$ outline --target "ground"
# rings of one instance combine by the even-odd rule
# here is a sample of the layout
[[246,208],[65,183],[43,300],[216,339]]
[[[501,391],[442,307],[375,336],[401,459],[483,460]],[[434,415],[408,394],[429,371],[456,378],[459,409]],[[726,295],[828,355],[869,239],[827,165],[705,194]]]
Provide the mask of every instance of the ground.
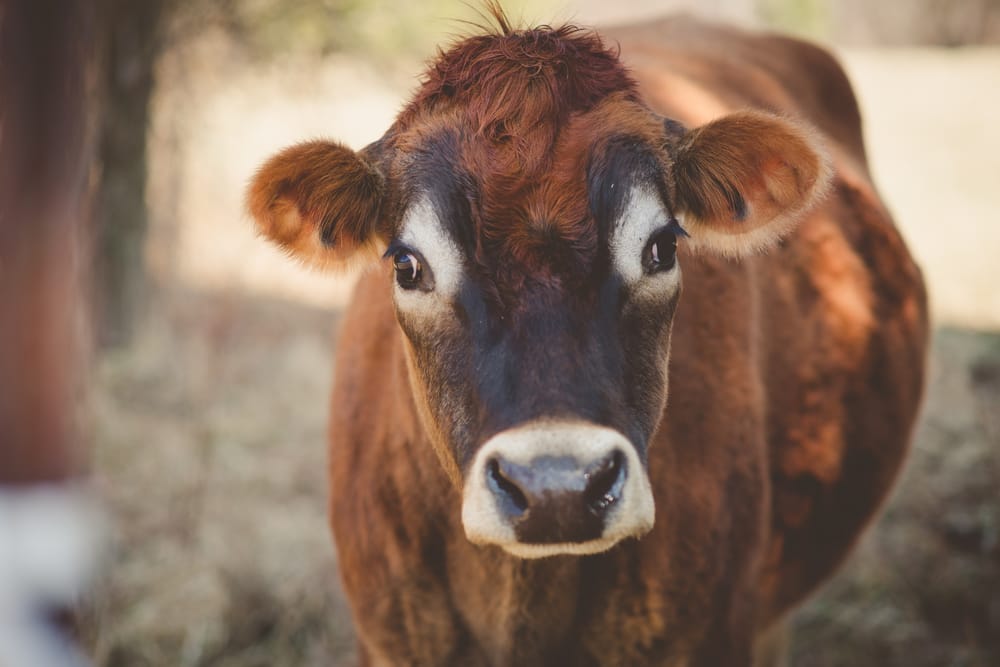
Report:
[[[238,208],[243,183],[262,156],[286,143],[349,126],[363,129],[346,138],[356,146],[375,137],[392,116],[404,86],[381,78],[365,63],[333,61],[308,77],[289,68],[231,78],[228,87],[210,77],[186,81],[185,97],[165,98],[151,137],[162,161],[153,166],[152,204],[160,221],[152,236],[150,260],[159,285],[135,347],[96,358],[87,412],[94,437],[93,477],[111,516],[109,566],[85,610],[82,631],[98,665],[340,665],[352,656],[351,630],[326,523],[325,416],[333,364],[332,341],[348,282],[303,274],[252,236]],[[1000,101],[1000,54],[995,50],[936,51],[850,52],[844,56],[865,105],[875,175],[929,279],[936,321],[930,388],[915,447],[892,502],[841,573],[796,615],[793,666],[1000,665],[1000,333],[1000,272],[995,261],[1000,226],[983,224],[996,219],[1000,142],[994,115]],[[168,111],[180,100],[200,100],[182,128]],[[348,86],[350,100],[330,101]]]
[[[343,665],[352,654],[350,622],[335,574],[336,562],[327,530],[323,440],[326,399],[333,365],[330,343],[336,316],[323,310],[229,293],[174,294],[162,312],[169,313],[135,350],[100,364],[93,400],[95,426],[101,438],[94,469],[115,521],[112,561],[93,606],[90,630],[98,664],[118,667],[152,665]],[[896,493],[885,514],[840,575],[797,614],[793,666],[990,665],[1000,660],[1000,419],[1000,335],[941,327],[936,331],[927,404],[914,451]]]

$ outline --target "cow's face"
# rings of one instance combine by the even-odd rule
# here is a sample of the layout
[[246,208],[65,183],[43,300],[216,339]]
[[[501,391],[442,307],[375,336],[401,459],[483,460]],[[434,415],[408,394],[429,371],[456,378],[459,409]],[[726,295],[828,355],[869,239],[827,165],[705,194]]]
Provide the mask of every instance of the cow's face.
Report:
[[[676,243],[683,231],[666,204],[655,158],[635,141],[615,141],[597,156],[583,160],[568,182],[547,181],[527,195],[534,200],[509,207],[483,201],[490,188],[470,173],[455,178],[444,165],[466,162],[459,156],[440,161],[432,173],[421,167],[385,255],[391,263],[395,311],[406,340],[412,387],[440,460],[463,491],[462,518],[470,540],[498,544],[521,556],[597,552],[626,536],[646,532],[653,524],[653,501],[645,471],[647,446],[665,401],[670,328],[681,285]],[[575,193],[581,204],[561,211],[559,202],[545,199],[554,191]],[[493,243],[481,229],[488,225],[499,238]],[[601,189],[601,197],[587,197],[587,187]]]
[[381,141],[360,153],[329,143],[303,144],[280,153],[259,171],[250,193],[250,209],[263,233],[311,264],[334,264],[368,245],[382,254],[405,347],[414,397],[435,453],[462,495],[462,520],[468,538],[525,557],[599,552],[653,527],[654,503],[647,474],[648,446],[667,399],[670,330],[682,288],[678,244],[737,257],[774,242],[826,187],[826,165],[805,134],[780,119],[752,112],[727,117],[691,132],[657,117],[634,101],[613,98],[566,123],[528,178],[512,172],[496,139],[434,118],[408,128],[397,126]]

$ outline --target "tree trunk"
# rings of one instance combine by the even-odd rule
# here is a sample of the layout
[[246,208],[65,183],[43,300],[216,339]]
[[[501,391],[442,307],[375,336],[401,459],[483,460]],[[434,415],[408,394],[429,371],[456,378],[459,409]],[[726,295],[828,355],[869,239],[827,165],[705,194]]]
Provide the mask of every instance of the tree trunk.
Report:
[[147,155],[147,129],[149,124],[150,104],[155,82],[154,69],[162,42],[162,27],[167,0],[110,0],[107,18],[108,49],[105,58],[105,91],[100,153],[102,168],[102,183],[97,205],[97,226],[95,278],[98,340],[102,347],[114,347],[129,344],[141,315],[149,287],[144,258],[144,246],[148,223],[146,203]]

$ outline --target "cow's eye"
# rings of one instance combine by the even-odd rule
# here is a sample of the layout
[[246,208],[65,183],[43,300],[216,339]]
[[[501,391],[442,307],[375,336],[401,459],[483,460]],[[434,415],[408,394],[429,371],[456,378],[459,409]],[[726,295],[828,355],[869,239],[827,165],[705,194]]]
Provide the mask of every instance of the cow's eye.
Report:
[[420,261],[414,252],[406,249],[399,249],[393,255],[393,263],[396,276],[396,280],[400,287],[404,289],[415,289],[420,285],[422,274],[422,269]]
[[664,228],[655,233],[650,240],[643,254],[643,262],[647,272],[652,273],[670,270],[675,265],[677,244],[677,236],[670,229]]

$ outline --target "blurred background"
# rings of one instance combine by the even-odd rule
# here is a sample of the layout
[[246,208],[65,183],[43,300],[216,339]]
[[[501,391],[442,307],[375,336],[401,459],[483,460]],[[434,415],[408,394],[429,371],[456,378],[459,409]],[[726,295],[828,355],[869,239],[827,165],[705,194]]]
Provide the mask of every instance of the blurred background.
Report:
[[[322,135],[360,147],[382,135],[437,46],[467,32],[476,11],[458,0],[401,3],[382,0],[107,0],[93,74],[101,104],[93,130],[93,265],[87,273],[94,297],[93,342],[80,414],[91,449],[90,474],[111,518],[108,566],[84,604],[81,637],[97,665],[340,665],[353,656],[352,633],[326,522],[325,419],[333,365],[332,342],[352,278],[310,274],[255,237],[242,208],[242,192],[253,170],[275,150]],[[528,23],[610,25],[683,9],[741,24],[793,32],[830,46],[848,69],[862,104],[873,174],[929,281],[936,327],[929,393],[916,447],[892,501],[842,573],[796,615],[792,665],[1000,665],[1000,263],[1000,121],[1000,0],[614,0],[507,0],[508,13]]]

